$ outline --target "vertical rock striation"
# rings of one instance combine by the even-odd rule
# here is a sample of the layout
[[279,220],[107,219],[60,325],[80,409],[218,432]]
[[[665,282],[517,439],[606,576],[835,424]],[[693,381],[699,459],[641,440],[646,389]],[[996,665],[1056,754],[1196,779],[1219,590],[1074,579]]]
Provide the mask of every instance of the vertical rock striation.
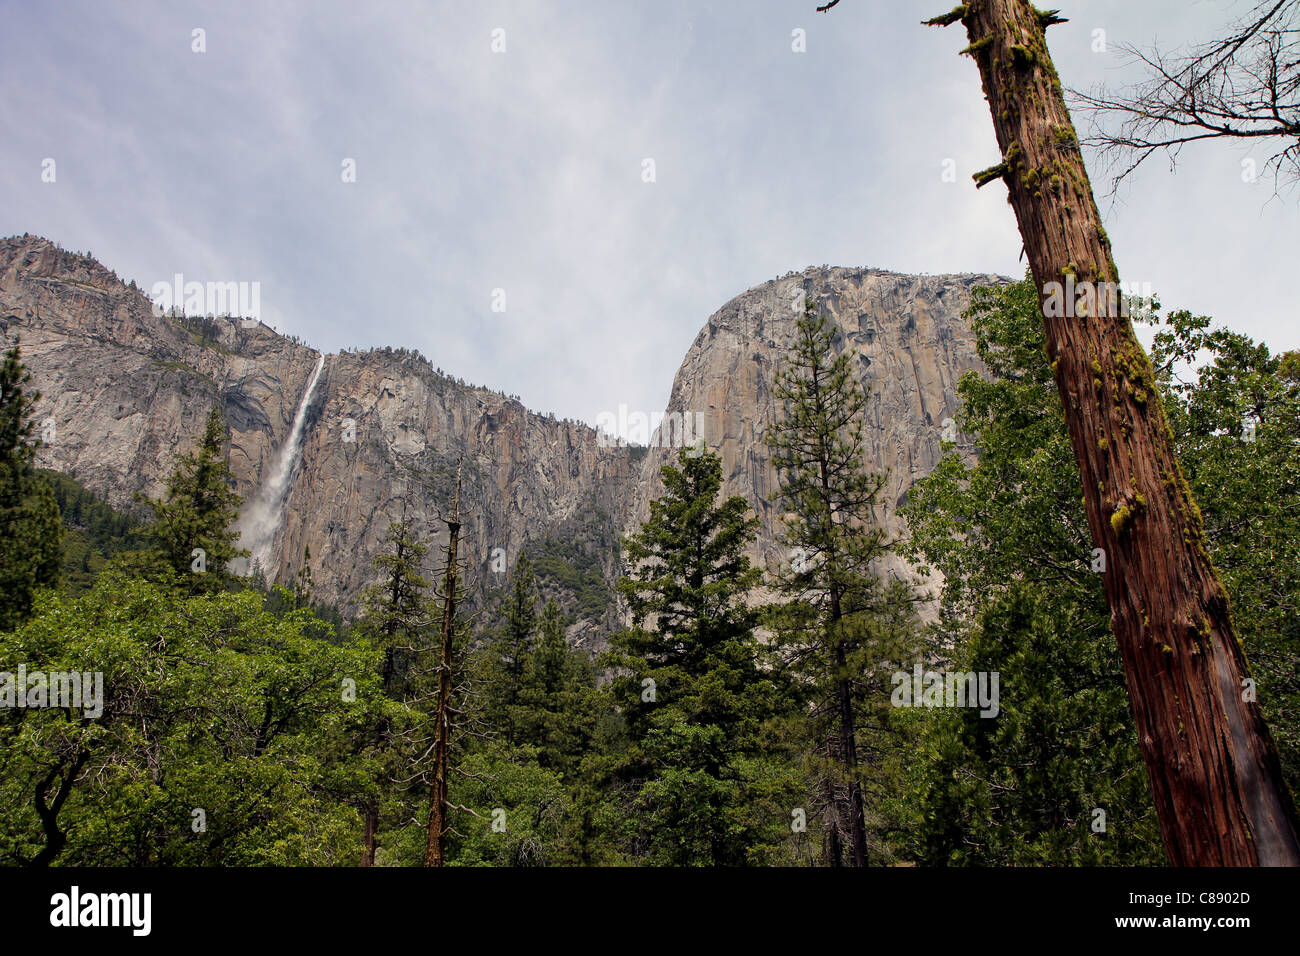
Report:
[[[404,516],[430,542],[431,572],[447,533],[440,516],[450,504],[458,468],[462,475],[462,545],[470,593],[480,598],[505,582],[502,574],[525,549],[550,555],[547,587],[582,618],[569,630],[573,642],[595,648],[620,617],[609,596],[619,571],[619,535],[635,528],[659,489],[658,470],[677,450],[658,446],[639,456],[626,448],[604,447],[590,426],[532,412],[505,394],[465,384],[435,369],[417,353],[388,349],[323,355],[260,325],[247,329],[227,318],[203,325],[154,315],[148,298],[88,257],[70,253],[37,236],[0,239],[0,335],[6,348],[18,340],[42,397],[37,416],[53,425],[53,440],[39,451],[38,464],[70,473],[121,509],[136,510],[135,493],[160,496],[177,454],[191,445],[213,403],[220,403],[230,424],[230,463],[246,505],[241,546],[256,546],[268,579],[288,582],[309,547],[317,598],[353,610],[391,521]],[[954,414],[956,382],[965,371],[978,368],[972,333],[961,316],[974,286],[1005,281],[993,276],[905,276],[874,269],[809,269],[750,289],[716,311],[696,338],[674,380],[668,412],[695,412],[708,445],[722,455],[725,493],[746,495],[763,523],[753,556],[762,564],[780,561],[777,483],[762,436],[776,412],[769,384],[792,338],[795,300],[811,294],[836,318],[869,398],[870,465],[891,474],[880,518],[899,531],[897,508],[912,484],[937,464],[943,419]],[[580,599],[576,561],[601,581]]]
[[[898,511],[912,485],[939,464],[944,420],[956,415],[956,386],[964,372],[981,369],[971,328],[962,317],[974,287],[1007,281],[994,275],[912,276],[871,269],[813,268],[746,290],[712,315],[691,346],[674,380],[668,411],[694,414],[703,422],[706,441],[722,458],[724,493],[746,496],[762,521],[753,557],[760,566],[774,566],[786,558],[777,541],[781,526],[778,479],[763,435],[780,413],[770,388],[793,338],[804,296],[812,296],[835,320],[842,332],[837,347],[854,355],[853,366],[868,398],[868,467],[889,474],[878,517],[896,535],[904,529]],[[660,492],[659,468],[677,455],[677,448],[656,447],[646,456],[626,527],[632,528],[648,516],[648,501]],[[882,570],[907,574],[906,563],[895,559]]]

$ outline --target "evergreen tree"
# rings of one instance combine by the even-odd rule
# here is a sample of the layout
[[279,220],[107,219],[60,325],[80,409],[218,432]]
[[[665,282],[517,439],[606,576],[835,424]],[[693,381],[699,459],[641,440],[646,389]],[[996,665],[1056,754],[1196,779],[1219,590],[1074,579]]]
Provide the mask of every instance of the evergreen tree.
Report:
[[21,534],[33,545],[31,558],[34,582],[37,587],[53,587],[58,585],[63,554],[63,524],[52,486],[43,476],[33,474],[30,481],[28,498],[25,503],[26,517],[25,528]]
[[38,473],[52,488],[58,511],[63,517],[63,558],[59,578],[59,588],[73,595],[88,591],[111,557],[135,546],[131,539],[136,522],[126,515],[119,513],[72,477],[55,471],[38,469]]
[[362,749],[372,768],[373,787],[362,807],[364,826],[362,865],[374,865],[379,844],[378,837],[381,821],[408,821],[411,811],[407,787],[394,785],[411,779],[411,768],[420,751],[420,733],[425,729],[426,717],[420,706],[420,696],[427,692],[428,666],[420,667],[432,612],[427,594],[430,585],[420,568],[429,548],[417,539],[406,518],[389,524],[385,550],[375,558],[374,565],[383,577],[365,590],[362,600],[364,612],[357,631],[382,654],[379,684],[386,702]]
[[409,523],[403,519],[389,524],[384,551],[374,558],[374,567],[383,576],[363,592],[362,603],[364,609],[363,628],[384,653],[382,678],[385,692],[391,696],[399,691],[399,681],[408,673],[412,658],[419,648],[421,635],[429,627],[431,610],[427,594],[430,584],[421,571],[421,565],[428,552],[428,546],[419,541]]
[[[1160,321],[1151,351],[1178,453],[1194,495],[1203,510],[1210,553],[1232,600],[1233,619],[1257,681],[1258,697],[1278,748],[1286,781],[1293,794],[1300,793],[1300,616],[1295,611],[1300,605],[1300,351],[1273,354],[1266,344],[1224,328],[1211,328],[1211,319],[1176,310]],[[1184,370],[1195,360],[1197,373],[1188,376]]]
[[39,440],[33,437],[32,409],[40,397],[39,393],[26,394],[24,390],[32,378],[21,362],[20,349],[16,346],[6,352],[0,370],[0,632],[14,628],[30,615],[36,589],[57,585],[62,558],[62,527],[58,506],[48,482],[35,472],[32,463]]
[[[851,864],[867,866],[869,854],[862,764],[867,756],[879,767],[891,728],[886,679],[889,672],[914,659],[918,646],[911,588],[896,580],[883,582],[877,564],[892,548],[873,511],[887,477],[865,470],[864,413],[868,399],[854,378],[847,350],[836,354],[837,327],[807,297],[803,314],[796,322],[796,341],[772,386],[784,411],[767,436],[787,513],[782,543],[791,549],[791,566],[776,575],[774,583],[790,600],[773,619],[785,644],[789,661],[811,699],[811,736],[828,757],[817,786],[819,803],[828,816],[825,854],[830,865],[841,865],[846,841]],[[859,737],[870,724],[877,731],[868,742]]]
[[232,530],[242,498],[233,490],[233,480],[223,449],[226,438],[226,425],[219,406],[214,406],[207,419],[196,450],[181,457],[169,477],[166,498],[162,501],[147,501],[155,519],[144,531],[144,536],[153,543],[167,565],[190,592],[213,592],[227,589],[235,580],[229,569],[231,561],[250,553],[235,546],[239,532]]
[[739,865],[750,861],[750,849],[769,839],[773,825],[784,826],[785,819],[755,817],[750,762],[765,752],[764,726],[781,701],[771,676],[761,665],[762,647],[755,631],[760,612],[744,600],[761,578],[744,553],[759,526],[740,495],[716,502],[721,486],[721,460],[712,452],[697,456],[683,448],[677,466],[663,466],[664,496],[651,503],[649,520],[624,544],[631,574],[618,582],[632,612],[633,628],[614,636],[602,663],[618,670],[608,692],[626,722],[629,746],[612,766],[616,789],[628,794],[623,838],[634,854],[658,865]]
[[502,614],[505,623],[493,636],[489,643],[486,666],[486,694],[488,701],[488,720],[500,730],[507,746],[515,742],[521,691],[527,664],[533,650],[537,625],[537,592],[531,563],[526,555],[521,555],[516,565],[510,589],[505,599]]
[[[1070,440],[1051,367],[1042,347],[1038,293],[1029,277],[1009,286],[975,290],[968,314],[988,377],[969,372],[959,385],[958,425],[980,451],[975,462],[952,452],[914,488],[904,512],[912,527],[911,551],[918,562],[943,573],[945,584],[938,642],[962,668],[1001,672],[1003,709],[994,721],[971,721],[952,714],[923,715],[925,743],[919,752],[922,858],[932,863],[1144,865],[1165,860],[1098,564],[1094,555]],[[1300,598],[1295,517],[1300,511],[1300,446],[1296,442],[1300,389],[1285,360],[1239,334],[1208,330],[1209,320],[1177,311],[1156,334],[1153,354],[1180,459],[1203,507],[1210,553],[1229,588],[1245,651],[1261,673],[1259,693],[1283,754],[1283,767],[1295,768],[1297,660],[1294,607]],[[1090,824],[1097,809],[1106,811],[1106,832],[1094,832]],[[1192,373],[1190,359],[1209,359]]]
[[538,596],[531,560],[521,555],[502,607],[503,626],[491,632],[477,666],[484,697],[483,716],[488,732],[498,735],[506,752],[517,746],[523,750],[516,758],[571,775],[577,768],[589,744],[596,711],[595,692],[596,676],[588,656],[568,645],[563,614],[554,600],[548,600],[540,616],[536,609]]
[[540,617],[536,644],[526,661],[521,683],[516,732],[520,743],[534,748],[539,766],[556,772],[567,781],[572,781],[592,742],[598,707],[596,673],[588,656],[567,643],[563,616],[557,604],[549,599]]
[[252,558],[250,568],[249,582],[251,588],[260,592],[265,592],[268,588],[268,584],[265,573],[261,566],[260,561],[256,558]]
[[[1105,615],[1081,614],[1077,604],[1022,578],[992,592],[948,659],[951,670],[1000,674],[1000,712],[991,720],[963,707],[915,713],[924,726],[924,742],[914,754],[921,787],[913,790],[919,860],[928,865],[1028,866],[1041,865],[1164,865],[1165,859],[1133,730],[1115,648],[1105,629]],[[1084,629],[1081,618],[1095,618]]]

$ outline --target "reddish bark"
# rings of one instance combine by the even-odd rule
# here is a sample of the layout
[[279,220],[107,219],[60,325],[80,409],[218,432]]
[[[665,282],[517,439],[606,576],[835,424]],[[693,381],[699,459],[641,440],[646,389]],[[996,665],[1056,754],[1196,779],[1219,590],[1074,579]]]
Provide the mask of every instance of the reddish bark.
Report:
[[1007,185],[1033,276],[1043,298],[1046,343],[1080,471],[1091,534],[1108,562],[1103,581],[1167,852],[1174,865],[1299,865],[1300,856],[1295,810],[1258,703],[1242,700],[1245,662],[1231,623],[1227,596],[1207,553],[1201,517],[1175,457],[1172,437],[1149,363],[1118,297],[1101,296],[1088,315],[1057,315],[1049,284],[1073,282],[1076,288],[1115,289],[1119,279],[1062,92],[1044,40],[1045,26],[1060,19],[1034,9],[1027,0],[975,0],[929,22],[939,26],[962,21],[971,42],[967,49],[979,68],[1004,162],[974,177],[980,185],[1000,177]]

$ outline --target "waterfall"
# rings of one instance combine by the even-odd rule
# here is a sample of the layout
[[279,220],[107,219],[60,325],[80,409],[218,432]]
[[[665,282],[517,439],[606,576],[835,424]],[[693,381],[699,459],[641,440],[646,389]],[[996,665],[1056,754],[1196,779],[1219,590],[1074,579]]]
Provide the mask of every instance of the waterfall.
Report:
[[274,539],[283,519],[283,506],[290,490],[300,457],[307,414],[313,394],[324,365],[324,356],[322,353],[307,384],[296,411],[288,437],[282,446],[269,476],[264,482],[253,502],[244,512],[236,526],[241,533],[237,546],[251,550],[251,561],[258,564],[269,582],[275,577],[271,562]]

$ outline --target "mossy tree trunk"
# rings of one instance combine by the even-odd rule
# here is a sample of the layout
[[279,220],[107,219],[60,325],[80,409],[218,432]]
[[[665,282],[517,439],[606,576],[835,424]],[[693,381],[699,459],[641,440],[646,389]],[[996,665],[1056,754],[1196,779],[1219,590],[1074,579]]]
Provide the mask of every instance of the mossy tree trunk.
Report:
[[[1258,703],[1242,699],[1246,664],[1231,623],[1227,597],[1206,550],[1201,517],[1176,460],[1171,435],[1147,355],[1136,338],[1117,289],[1119,278],[1044,35],[1046,26],[1060,19],[1021,0],[974,0],[928,23],[943,26],[962,21],[971,42],[966,49],[979,67],[1003,160],[975,177],[979,186],[1001,177],[1007,185],[1035,282],[1042,296],[1047,346],[1080,472],[1091,533],[1106,562],[1103,578],[1143,753],[1169,858],[1176,865],[1298,865],[1300,857],[1295,810]],[[1064,299],[1068,281],[1084,294]]]

